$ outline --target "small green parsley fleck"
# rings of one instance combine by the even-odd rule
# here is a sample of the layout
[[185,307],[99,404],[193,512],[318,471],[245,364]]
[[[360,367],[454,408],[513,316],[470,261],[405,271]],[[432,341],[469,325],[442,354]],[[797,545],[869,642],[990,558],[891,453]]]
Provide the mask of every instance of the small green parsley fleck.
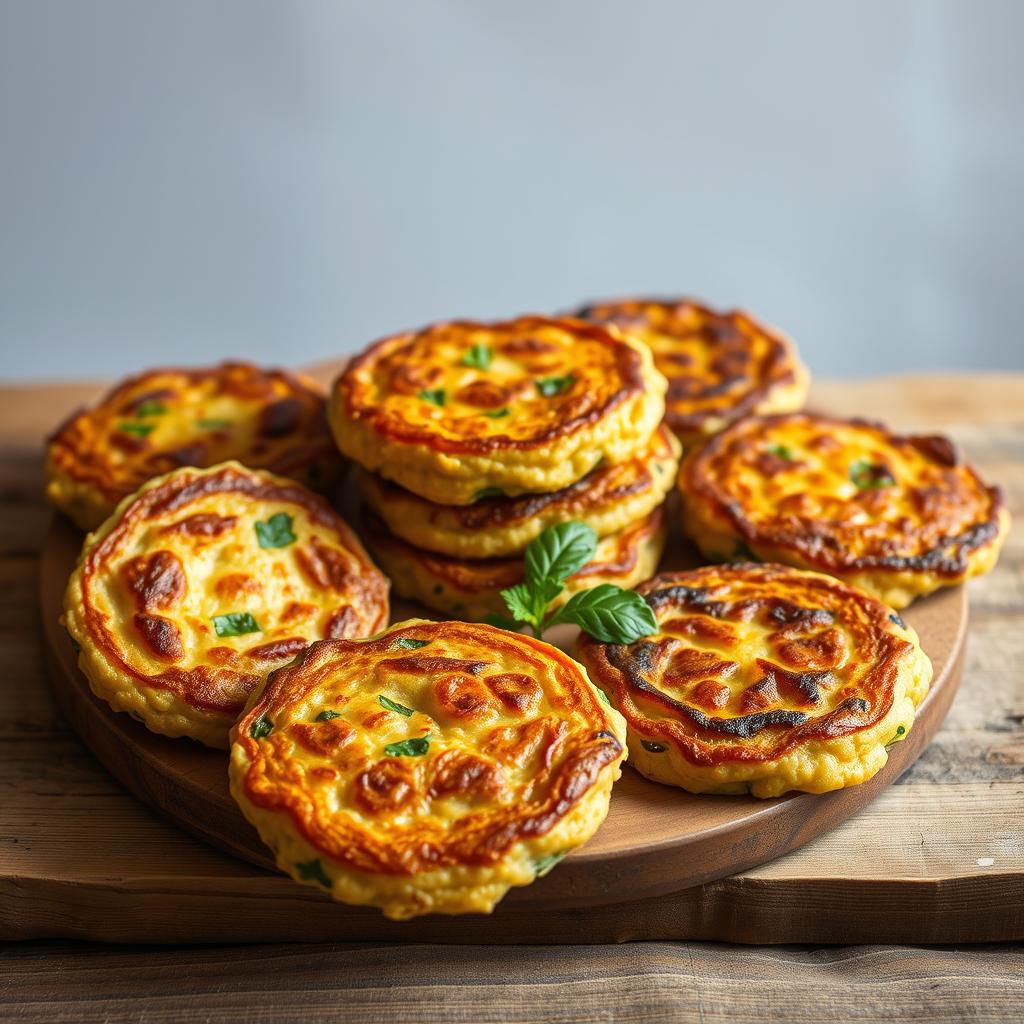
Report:
[[385,754],[390,757],[413,756],[423,756],[429,752],[430,735],[418,738],[412,738],[385,745]]
[[226,419],[216,418],[202,418],[197,420],[197,424],[201,429],[210,430],[214,430],[225,429],[231,426],[231,421]]
[[220,637],[229,637],[242,635],[255,632],[261,632],[262,628],[249,612],[235,612],[216,616],[212,619],[216,634]]
[[850,466],[850,480],[861,490],[878,489],[894,485],[896,481],[890,471],[883,465],[873,464],[865,459],[859,458]]
[[494,419],[498,419],[506,417],[511,414],[508,408],[502,408],[500,409],[487,411],[482,414],[487,418]]
[[473,345],[465,354],[461,361],[462,365],[473,367],[485,370],[489,367],[493,357],[492,349],[485,344],[479,343]]
[[273,722],[264,715],[257,719],[253,724],[250,730],[250,736],[254,739],[260,739],[269,735],[273,728]]
[[295,866],[301,879],[305,881],[314,881],[325,888],[330,889],[332,885],[330,878],[326,873],[320,860],[317,858],[307,862],[297,862]]
[[541,877],[547,873],[567,855],[568,851],[562,851],[556,853],[545,855],[536,859],[534,865],[537,877]]
[[151,423],[140,423],[124,422],[119,424],[118,429],[119,431],[143,437],[147,436],[156,429],[156,425]]
[[135,410],[135,415],[139,417],[144,417],[162,415],[167,412],[167,407],[160,402],[151,400],[142,402]]
[[330,709],[326,709],[318,714],[315,720],[318,722],[326,722],[341,717],[340,713]]
[[286,547],[298,539],[293,531],[293,521],[292,516],[284,512],[277,512],[265,521],[257,521],[254,526],[260,548],[267,549]]
[[424,400],[439,407],[445,406],[446,400],[446,391],[443,389],[428,389],[420,392],[419,397]]
[[406,717],[409,717],[415,713],[414,709],[411,709],[399,703],[392,701],[383,695],[378,695],[378,701],[383,708]]
[[567,390],[573,385],[575,378],[573,374],[569,374],[564,376],[555,376],[536,380],[535,385],[539,393],[545,397],[552,397],[561,393]]
[[400,648],[408,650],[416,650],[428,645],[431,641],[422,640],[409,637],[400,637],[393,642],[392,647]]
[[473,496],[473,502],[489,498],[506,497],[505,493],[500,487],[487,487],[477,491]]
[[777,456],[786,461],[792,461],[793,457],[791,449],[784,445],[774,444],[766,445],[766,451]]

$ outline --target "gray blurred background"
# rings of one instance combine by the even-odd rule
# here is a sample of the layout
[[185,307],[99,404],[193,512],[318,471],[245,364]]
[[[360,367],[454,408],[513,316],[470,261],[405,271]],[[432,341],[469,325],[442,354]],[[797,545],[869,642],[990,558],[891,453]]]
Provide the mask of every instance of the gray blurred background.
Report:
[[209,361],[228,355],[295,364],[354,350],[380,334],[449,316],[491,317],[564,308],[585,299],[636,292],[687,293],[724,305],[742,305],[793,333],[816,374],[864,375],[895,370],[1024,367],[1024,290],[1020,255],[1024,230],[1024,2],[988,0],[729,3],[435,0],[431,2],[285,2],[281,0],[0,0],[0,374],[10,378],[119,374],[156,361]]

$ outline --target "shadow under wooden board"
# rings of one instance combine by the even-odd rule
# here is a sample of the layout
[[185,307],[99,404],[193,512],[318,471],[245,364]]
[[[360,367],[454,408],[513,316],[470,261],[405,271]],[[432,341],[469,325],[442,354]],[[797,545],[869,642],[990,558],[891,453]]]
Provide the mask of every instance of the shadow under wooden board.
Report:
[[[636,925],[639,902],[681,891],[779,857],[841,823],[891,784],[910,766],[940,727],[959,684],[967,610],[964,588],[954,588],[917,603],[904,614],[918,632],[935,668],[934,684],[907,739],[891,749],[888,764],[867,784],[823,795],[797,794],[771,800],[742,797],[697,796],[647,781],[627,767],[615,787],[608,818],[591,841],[565,859],[554,872],[530,886],[511,890],[490,919],[434,916],[396,925],[372,909],[329,906],[330,926],[310,935],[310,905],[329,901],[326,896],[295,885],[294,922],[276,922],[280,938],[406,938],[418,941],[616,941],[627,925],[631,938],[657,938]],[[125,714],[116,714],[94,696],[78,668],[69,639],[58,622],[64,587],[83,539],[64,519],[55,516],[41,558],[40,600],[47,662],[55,693],[72,726],[101,762],[131,792],[179,826],[227,852],[260,867],[274,869],[267,851],[232,801],[227,788],[227,753],[157,736]],[[210,922],[210,934],[191,935],[193,941],[222,940],[216,922]],[[571,937],[558,936],[567,914],[573,914]],[[415,607],[398,605],[397,619],[418,613]],[[594,917],[595,932],[582,927],[581,914]]]

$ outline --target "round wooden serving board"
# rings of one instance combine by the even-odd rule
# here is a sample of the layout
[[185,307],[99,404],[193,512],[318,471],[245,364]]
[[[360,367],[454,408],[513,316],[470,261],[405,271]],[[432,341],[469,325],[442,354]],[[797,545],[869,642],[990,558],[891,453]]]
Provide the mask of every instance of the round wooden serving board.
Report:
[[[912,606],[903,615],[916,630],[934,666],[934,681],[907,739],[891,748],[888,764],[867,784],[823,795],[797,794],[770,800],[742,797],[699,796],[647,781],[627,767],[614,788],[609,815],[594,838],[534,885],[512,890],[494,914],[506,905],[518,915],[529,907],[567,909],[631,902],[674,892],[749,868],[794,850],[854,814],[900,776],[920,754],[943,722],[960,680],[967,612],[964,587],[945,590]],[[77,733],[109,771],[134,794],[173,822],[216,846],[263,868],[274,869],[273,860],[228,794],[226,752],[209,749],[191,741],[171,740],[154,734],[125,714],[117,714],[93,695],[77,664],[68,636],[58,622],[65,585],[81,547],[83,536],[62,518],[54,516],[42,554],[40,596],[48,666],[56,696]],[[395,619],[423,612],[397,603]],[[543,936],[542,919],[537,919],[536,937]]]

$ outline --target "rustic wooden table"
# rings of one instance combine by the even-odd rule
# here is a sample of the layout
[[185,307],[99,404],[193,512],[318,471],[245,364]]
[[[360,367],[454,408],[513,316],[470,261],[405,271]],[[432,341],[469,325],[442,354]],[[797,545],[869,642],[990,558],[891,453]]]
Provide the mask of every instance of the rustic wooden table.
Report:
[[[971,619],[964,683],[946,725],[911,771],[856,818],[792,855],[699,890],[685,934],[706,938],[737,934],[745,914],[758,920],[758,941],[813,940],[801,930],[807,906],[854,904],[872,924],[846,941],[944,942],[942,949],[909,945],[756,947],[687,942],[629,943],[613,946],[477,947],[363,944],[130,947],[67,942],[87,918],[91,936],[124,936],[173,879],[180,857],[206,866],[211,885],[245,890],[248,869],[172,829],[116,787],[69,730],[54,706],[44,675],[36,619],[37,556],[48,518],[41,499],[40,440],[53,421],[97,390],[81,384],[0,389],[0,574],[0,651],[0,937],[34,939],[0,947],[0,1020],[78,1021],[565,1020],[835,1020],[898,1017],[904,1020],[1020,1020],[1024,985],[1024,948],[1006,944],[957,948],[954,944],[1024,936],[1024,528],[1016,525],[995,573],[970,585]],[[953,434],[988,477],[1004,485],[1017,524],[1024,524],[1024,375],[907,378],[818,384],[811,401],[819,407],[883,418],[898,426]],[[168,919],[167,941],[189,942],[188,929]],[[60,902],[81,876],[92,881],[79,899]]]

